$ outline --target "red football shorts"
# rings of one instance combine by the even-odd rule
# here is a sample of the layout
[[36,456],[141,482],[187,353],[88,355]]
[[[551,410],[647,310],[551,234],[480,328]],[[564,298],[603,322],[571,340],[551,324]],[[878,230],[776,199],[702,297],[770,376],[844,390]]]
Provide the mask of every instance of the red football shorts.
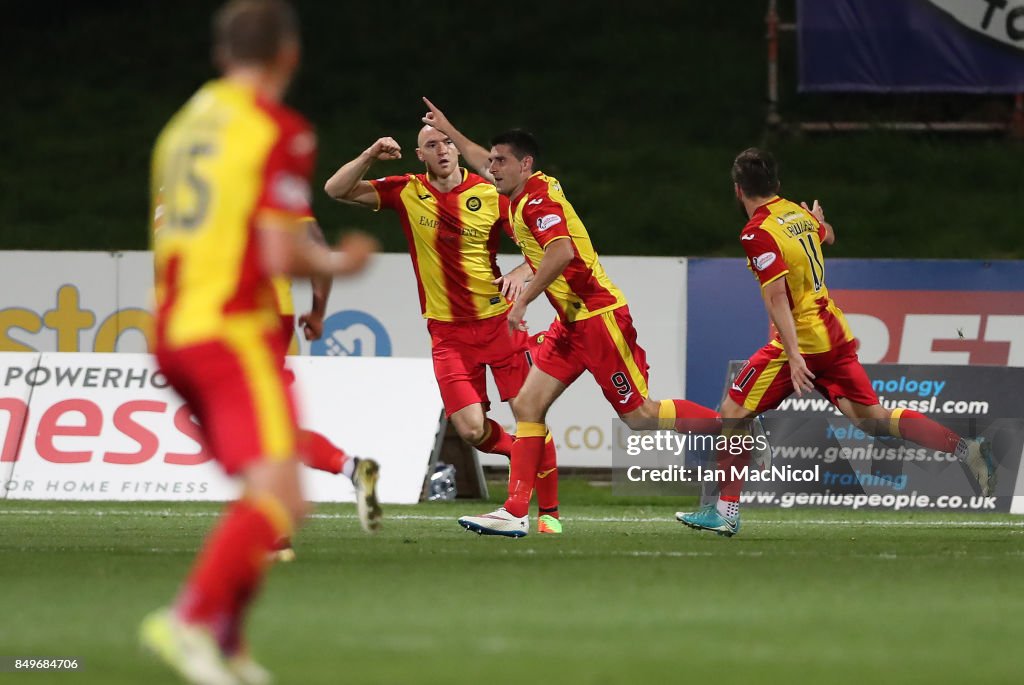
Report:
[[[755,353],[735,376],[729,394],[732,400],[749,410],[758,414],[775,408],[793,392],[794,388],[790,374],[787,355],[780,347],[768,344]],[[848,341],[833,350],[821,353],[804,355],[805,362],[815,377],[813,382],[817,390],[834,404],[841,397],[863,405],[871,406],[880,403],[870,381],[857,356],[855,341]]]
[[225,338],[172,350],[158,349],[156,355],[160,370],[189,406],[199,422],[207,448],[229,474],[236,474],[249,465],[264,459],[273,461],[290,459],[295,451],[296,429],[296,411],[290,388],[285,376],[283,361],[284,352],[280,332],[276,329],[263,335],[229,333]]
[[544,336],[538,336],[539,345],[534,351],[534,362],[539,369],[568,386],[574,382],[584,371],[589,371],[594,377],[608,401],[618,414],[626,414],[640,407],[648,396],[648,367],[645,351],[637,343],[637,336],[627,305],[590,318],[566,324],[557,318]]
[[466,322],[444,322],[428,319],[428,330],[431,336],[434,369],[447,416],[473,404],[482,403],[486,412],[490,406],[486,385],[485,367],[490,367],[502,401],[507,401],[517,395],[529,371],[530,361],[527,349],[527,337],[525,332],[509,332],[505,313],[482,320]]

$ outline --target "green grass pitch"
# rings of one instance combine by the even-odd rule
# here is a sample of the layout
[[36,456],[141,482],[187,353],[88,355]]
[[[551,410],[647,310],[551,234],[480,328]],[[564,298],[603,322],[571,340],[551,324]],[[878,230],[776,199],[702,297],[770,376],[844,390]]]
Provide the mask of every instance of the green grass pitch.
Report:
[[[285,683],[591,684],[684,682],[969,683],[1021,682],[1021,636],[1024,632],[1024,519],[1003,515],[900,514],[813,510],[745,510],[742,534],[732,539],[697,533],[673,522],[673,510],[690,502],[667,499],[623,500],[582,482],[563,479],[563,537],[481,538],[456,526],[456,515],[488,511],[489,503],[433,503],[386,509],[386,528],[376,537],[361,534],[351,506],[322,506],[296,540],[298,561],[274,568],[249,627],[253,653]],[[173,684],[177,679],[136,648],[136,627],[144,613],[170,600],[220,507],[206,504],[32,503],[0,501],[0,656],[78,656],[85,668],[76,674],[0,674],[0,683]]]

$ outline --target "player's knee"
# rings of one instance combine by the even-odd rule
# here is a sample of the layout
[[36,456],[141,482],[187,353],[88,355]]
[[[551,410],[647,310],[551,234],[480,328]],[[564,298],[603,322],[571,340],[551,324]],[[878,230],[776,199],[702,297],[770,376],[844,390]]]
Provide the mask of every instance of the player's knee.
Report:
[[294,528],[299,527],[305,518],[311,514],[312,510],[311,505],[302,498],[281,500],[281,504],[288,516],[290,524]]
[[479,443],[484,437],[486,429],[486,416],[481,411],[478,415],[468,414],[465,410],[451,415],[450,420],[456,432],[462,439],[470,444],[475,445]]
[[850,412],[846,414],[855,428],[869,435],[876,436],[886,436],[890,435],[891,412],[887,409],[880,405],[859,412]]
[[620,416],[621,419],[630,430],[637,431],[646,429],[647,420],[645,419],[636,412],[631,412]]
[[275,493],[276,498],[288,515],[292,524],[297,527],[311,512],[311,506],[299,492],[285,491]]
[[546,408],[540,401],[534,401],[529,398],[519,397],[516,402],[514,413],[517,421],[522,422],[544,423],[546,418]]
[[466,442],[472,445],[477,445],[485,438],[485,428],[483,423],[460,423],[455,426],[456,431],[461,438]]
[[311,512],[311,505],[306,501],[301,488],[295,463],[289,463],[271,466],[252,476],[247,481],[247,491],[250,496],[270,502],[284,515],[288,518],[293,526],[298,526]]
[[657,428],[659,419],[659,410],[660,406],[658,402],[648,399],[635,410],[625,414],[619,415],[623,422],[632,430],[636,431]]
[[731,420],[736,420],[743,419],[753,416],[751,412],[728,397],[723,403],[719,411],[722,419]]
[[851,420],[855,428],[869,435],[880,437],[889,436],[888,419],[880,419],[863,417],[859,417]]

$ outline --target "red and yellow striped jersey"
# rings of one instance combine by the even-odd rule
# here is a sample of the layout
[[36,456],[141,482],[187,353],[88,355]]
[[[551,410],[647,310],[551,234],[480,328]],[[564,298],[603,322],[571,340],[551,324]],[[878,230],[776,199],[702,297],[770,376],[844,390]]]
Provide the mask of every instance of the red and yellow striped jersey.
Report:
[[545,247],[554,240],[570,239],[574,250],[574,257],[564,271],[546,290],[547,297],[563,322],[569,322],[586,319],[628,304],[625,297],[605,273],[585,227],[572,206],[566,198],[557,179],[536,171],[527,181],[522,193],[511,201],[510,219],[515,239],[531,267],[536,271],[543,257]]
[[[814,217],[800,206],[778,196],[756,210],[739,237],[748,258],[748,266],[763,287],[784,276],[797,332],[799,349],[802,354],[814,354],[828,351],[854,338],[843,314],[830,297],[825,282],[825,267],[821,242],[826,231]],[[783,347],[777,333],[772,342],[777,347]]]
[[380,178],[370,182],[379,197],[378,209],[391,209],[397,213],[407,240],[418,287],[420,305],[424,318],[447,322],[482,320],[505,312],[509,305],[492,281],[501,275],[495,259],[502,232],[510,233],[506,221],[507,199],[499,195],[494,187],[481,177],[462,169],[463,181],[450,192],[441,192],[431,184],[425,174],[410,174]]
[[[291,289],[291,277],[287,275],[279,275],[272,278],[272,283],[275,294],[276,305],[278,313],[283,316],[293,316],[296,312]],[[309,222],[314,222],[315,218],[310,215],[301,218],[303,227],[307,226]]]
[[277,299],[270,279],[258,255],[257,218],[264,212],[282,213],[298,227],[300,218],[311,215],[309,181],[316,149],[316,139],[306,120],[288,108],[266,100],[250,88],[219,79],[203,86],[169,122],[157,140],[152,159],[153,245],[156,273],[157,345],[175,348],[224,337],[228,324],[256,332],[280,329]]
[[278,313],[283,316],[290,316],[295,314],[295,309],[294,302],[291,291],[291,279],[287,276],[279,275],[272,278],[272,284],[275,296],[275,302]]

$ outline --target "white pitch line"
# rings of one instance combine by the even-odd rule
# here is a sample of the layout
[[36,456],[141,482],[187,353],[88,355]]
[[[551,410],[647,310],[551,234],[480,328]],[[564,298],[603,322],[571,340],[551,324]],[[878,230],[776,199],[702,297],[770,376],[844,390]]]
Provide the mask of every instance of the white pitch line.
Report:
[[[754,525],[806,525],[860,527],[882,526],[889,527],[967,527],[1024,528],[1024,521],[1000,521],[951,519],[918,521],[895,519],[873,519],[860,521],[839,519],[804,519],[788,520],[755,518],[749,522]],[[5,509],[0,511],[0,515],[57,516],[128,516],[182,518],[207,518],[221,516],[221,511],[201,512],[187,512],[171,510],[119,510],[115,509],[75,510],[27,510]],[[664,517],[602,517],[568,516],[563,519],[568,522],[599,523],[675,523],[675,519],[668,515]],[[458,516],[423,515],[416,514],[385,515],[386,520],[439,521],[454,521]],[[333,514],[315,513],[309,518],[325,520],[347,520],[356,518],[356,514]]]

